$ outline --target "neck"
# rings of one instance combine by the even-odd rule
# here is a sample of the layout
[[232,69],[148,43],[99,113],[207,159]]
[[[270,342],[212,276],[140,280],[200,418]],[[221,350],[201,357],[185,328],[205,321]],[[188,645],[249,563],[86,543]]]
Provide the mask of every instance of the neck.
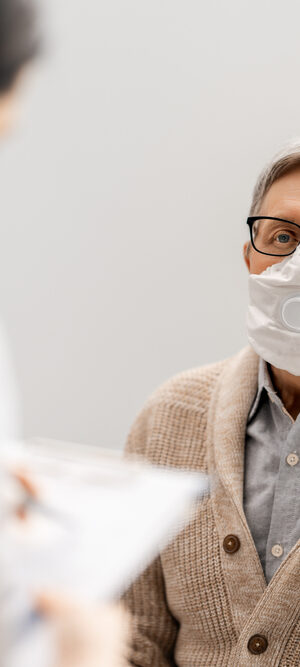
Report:
[[269,364],[271,378],[274,388],[278,393],[285,407],[295,420],[300,411],[300,376],[293,375],[287,371],[277,368]]

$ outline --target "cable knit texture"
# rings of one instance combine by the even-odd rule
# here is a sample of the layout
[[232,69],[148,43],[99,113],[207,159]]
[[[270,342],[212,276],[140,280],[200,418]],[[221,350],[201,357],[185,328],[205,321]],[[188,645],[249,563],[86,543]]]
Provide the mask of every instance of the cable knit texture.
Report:
[[[132,633],[131,664],[140,667],[165,667],[250,666],[295,667],[300,665],[300,540],[291,550],[268,585],[243,511],[243,480],[244,446],[247,418],[257,390],[259,357],[248,345],[237,354],[223,361],[186,371],[168,380],[151,395],[136,419],[127,439],[126,454],[143,457],[154,464],[209,472],[211,481],[211,492],[199,505],[190,523],[131,586],[123,598],[132,616]],[[266,650],[257,656],[248,650],[248,639],[257,634],[266,637],[268,644]],[[225,553],[223,546],[224,536],[234,534],[240,539],[240,548],[234,553]]]

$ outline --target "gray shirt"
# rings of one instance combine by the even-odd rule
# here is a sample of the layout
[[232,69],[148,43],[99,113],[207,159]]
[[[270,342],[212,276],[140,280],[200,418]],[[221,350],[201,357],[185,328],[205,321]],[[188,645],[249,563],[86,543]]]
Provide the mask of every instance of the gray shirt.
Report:
[[266,362],[260,357],[258,379],[258,390],[248,416],[245,445],[244,488],[244,510],[262,565],[268,583],[285,557],[300,537],[300,413],[295,421],[284,406],[279,396],[274,389]]

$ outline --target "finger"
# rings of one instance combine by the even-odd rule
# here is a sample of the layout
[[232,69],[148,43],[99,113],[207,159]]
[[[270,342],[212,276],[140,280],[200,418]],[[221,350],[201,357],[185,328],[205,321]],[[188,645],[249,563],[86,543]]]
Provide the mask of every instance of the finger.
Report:
[[23,490],[30,496],[34,498],[38,498],[38,490],[36,486],[28,476],[28,474],[21,470],[14,470],[12,474],[15,479],[19,482]]
[[68,596],[66,596],[60,593],[44,591],[45,592],[38,593],[35,598],[35,606],[37,610],[42,614],[49,616],[54,616],[67,614],[76,612],[75,613],[80,611],[81,607],[80,603],[73,598],[71,602]]

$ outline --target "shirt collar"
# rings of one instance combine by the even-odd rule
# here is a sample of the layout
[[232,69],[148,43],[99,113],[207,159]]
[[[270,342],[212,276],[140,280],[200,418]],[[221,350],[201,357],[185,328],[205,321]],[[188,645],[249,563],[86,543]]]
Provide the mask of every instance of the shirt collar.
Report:
[[258,407],[261,397],[263,391],[265,390],[269,397],[272,402],[276,402],[281,401],[277,393],[274,389],[268,369],[268,365],[266,361],[260,357],[259,361],[258,374],[258,387],[256,396],[248,416],[249,421],[253,417]]

